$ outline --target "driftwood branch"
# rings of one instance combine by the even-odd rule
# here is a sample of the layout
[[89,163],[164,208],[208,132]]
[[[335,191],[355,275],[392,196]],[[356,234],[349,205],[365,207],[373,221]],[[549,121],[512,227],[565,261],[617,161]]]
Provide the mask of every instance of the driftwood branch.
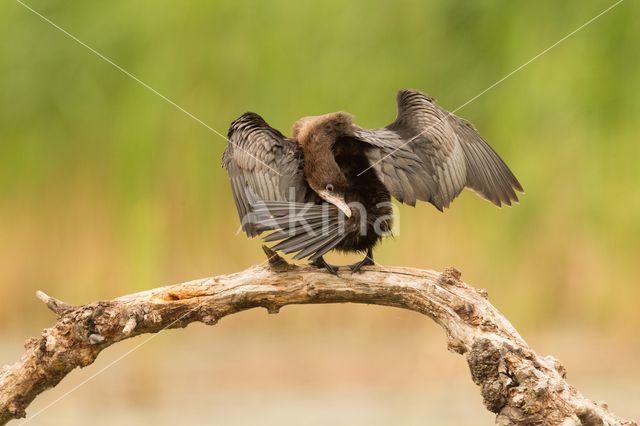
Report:
[[488,302],[486,292],[469,286],[460,280],[460,273],[449,268],[442,273],[408,268],[367,267],[361,274],[342,272],[337,276],[306,267],[290,266],[276,255],[271,255],[271,266],[256,266],[241,272],[161,288],[80,306],[71,306],[40,292],[36,294],[58,317],[56,324],[25,343],[26,352],[18,362],[0,370],[0,424],[26,416],[26,408],[41,392],[55,386],[74,369],[91,364],[102,350],[119,341],[144,333],[156,333],[164,329],[184,327],[195,320],[212,325],[226,315],[261,306],[274,314],[288,304],[365,303],[403,308],[424,314],[442,326],[448,338],[448,349],[466,357],[473,381],[479,386],[486,408],[496,414],[496,425],[638,425],[613,415],[604,403],[593,403],[565,381],[565,369],[555,358],[536,355],[505,317]]

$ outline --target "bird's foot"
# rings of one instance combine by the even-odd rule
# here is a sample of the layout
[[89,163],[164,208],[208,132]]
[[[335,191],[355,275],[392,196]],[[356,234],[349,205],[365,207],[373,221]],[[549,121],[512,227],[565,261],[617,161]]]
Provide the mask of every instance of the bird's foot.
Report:
[[365,266],[371,266],[375,265],[375,263],[372,258],[367,255],[367,256],[364,257],[364,259],[351,265],[349,265],[350,270],[354,273],[359,272],[362,267]]
[[338,270],[338,266],[332,265],[326,262],[322,256],[320,256],[320,257],[316,259],[311,261],[309,264],[318,268],[324,268],[330,273],[334,275],[337,275]]

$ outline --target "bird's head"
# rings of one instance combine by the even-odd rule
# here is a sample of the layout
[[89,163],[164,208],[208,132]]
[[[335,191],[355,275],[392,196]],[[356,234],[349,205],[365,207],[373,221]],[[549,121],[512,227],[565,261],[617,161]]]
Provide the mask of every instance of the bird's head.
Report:
[[347,217],[351,217],[351,210],[345,200],[345,191],[347,187],[347,183],[345,178],[338,168],[336,174],[326,174],[316,177],[308,179],[308,181],[313,190],[324,200],[332,204],[342,211]]
[[335,112],[317,116],[307,116],[300,119],[292,126],[292,136],[299,141],[302,146],[311,143],[316,139],[323,136],[332,138],[334,142],[336,138],[340,136],[351,135],[353,132],[353,125],[352,116],[345,112]]
[[339,137],[351,134],[353,126],[351,116],[343,112],[337,112],[318,116],[303,117],[295,123],[291,133],[301,146],[304,153],[304,172],[310,186],[321,198],[339,208],[347,217],[351,217],[351,211],[345,200],[345,193],[348,186],[348,182],[335,160],[332,148],[334,144]]

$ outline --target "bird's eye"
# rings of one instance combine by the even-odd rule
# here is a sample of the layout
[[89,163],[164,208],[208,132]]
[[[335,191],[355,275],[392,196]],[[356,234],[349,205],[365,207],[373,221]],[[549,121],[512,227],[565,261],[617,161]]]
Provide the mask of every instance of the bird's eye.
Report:
[[333,192],[334,191],[334,187],[333,184],[327,184],[326,186],[326,190],[329,192]]

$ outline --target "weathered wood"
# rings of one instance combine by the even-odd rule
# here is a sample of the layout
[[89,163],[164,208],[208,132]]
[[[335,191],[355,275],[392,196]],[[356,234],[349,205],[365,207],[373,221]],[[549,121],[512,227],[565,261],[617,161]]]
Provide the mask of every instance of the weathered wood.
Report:
[[505,317],[488,302],[486,292],[469,286],[460,280],[460,273],[449,268],[442,273],[408,268],[366,267],[362,273],[340,272],[338,277],[313,268],[290,266],[271,255],[271,266],[256,266],[241,272],[174,285],[80,306],[70,306],[39,291],[37,295],[58,317],[56,324],[25,343],[26,352],[17,363],[4,367],[0,373],[0,424],[26,416],[26,408],[39,393],[55,386],[75,368],[90,365],[103,349],[119,341],[145,333],[156,333],[164,329],[183,327],[196,320],[213,326],[222,317],[251,308],[262,307],[273,313],[288,304],[363,303],[404,308],[424,314],[442,326],[448,338],[448,349],[466,356],[472,379],[480,388],[486,408],[495,413],[497,425],[637,425],[632,421],[622,419],[609,412],[605,404],[597,404],[585,398],[565,380],[565,370],[555,358],[536,355]]

